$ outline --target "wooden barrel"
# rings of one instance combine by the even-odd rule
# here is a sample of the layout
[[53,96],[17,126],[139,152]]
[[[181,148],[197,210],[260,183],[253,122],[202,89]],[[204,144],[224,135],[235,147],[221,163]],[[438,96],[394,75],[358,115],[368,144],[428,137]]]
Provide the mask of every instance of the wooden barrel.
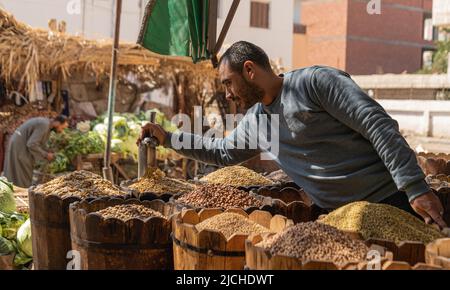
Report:
[[433,265],[435,266],[439,266],[445,269],[450,269],[450,238],[442,238],[444,239],[439,239],[427,245],[426,250],[426,260],[427,264]]
[[[104,197],[89,201],[76,202],[70,206],[70,215],[72,246],[72,250],[79,254],[79,266],[81,270],[164,270],[173,269],[172,243],[170,238],[171,230],[170,210],[162,200],[146,201],[140,201],[136,199],[121,199]],[[139,204],[160,212],[169,218],[152,217],[147,219],[132,219],[125,221],[114,218],[105,218],[94,212],[113,206],[121,204]]]
[[70,197],[64,198],[54,195],[47,195],[40,193],[34,191],[34,187],[29,188],[29,202],[32,237],[33,259],[35,270],[65,270],[68,262],[66,256],[71,247],[69,219],[69,204],[81,200],[77,197]]
[[220,209],[204,209],[197,213],[196,210],[185,210],[177,215],[173,219],[173,234],[174,264],[175,270],[240,270],[244,269],[245,261],[245,241],[248,235],[239,234],[235,234],[228,239],[221,233],[213,230],[203,230],[199,232],[195,227],[195,225],[209,218],[224,212],[232,212],[240,214],[257,223],[275,232],[283,230],[284,228],[293,224],[293,222],[279,215],[273,216],[268,212],[256,210],[249,215],[241,209],[231,209],[224,211]]
[[425,250],[426,246],[424,243],[412,241],[403,241],[399,243],[394,243],[396,242],[380,239],[368,239],[365,244],[374,244],[379,245],[384,247],[388,250],[393,253],[393,257],[394,261],[403,262],[407,263],[411,266],[415,265],[418,263],[425,263]]
[[289,219],[292,219],[295,223],[313,221],[317,219],[318,215],[316,213],[311,200],[303,189],[287,186],[289,187],[271,187],[265,186],[253,191],[259,196],[270,197],[272,200],[272,212],[278,214],[285,216]]
[[[364,261],[358,262],[352,262],[342,265],[338,265],[331,261],[327,261],[313,260],[303,261],[297,258],[283,255],[278,255],[272,256],[268,250],[257,245],[257,244],[263,240],[263,235],[251,235],[245,242],[246,262],[246,268],[250,270],[348,270],[367,269],[368,262]],[[386,262],[392,260],[392,254],[380,246],[374,245],[370,250],[377,250],[381,256],[381,261],[380,259],[381,266]]]

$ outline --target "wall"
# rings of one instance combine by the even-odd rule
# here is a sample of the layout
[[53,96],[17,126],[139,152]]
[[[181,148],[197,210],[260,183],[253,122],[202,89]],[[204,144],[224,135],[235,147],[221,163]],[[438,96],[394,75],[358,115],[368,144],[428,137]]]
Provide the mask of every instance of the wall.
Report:
[[[279,0],[265,1],[270,3],[269,29],[256,28],[250,27],[250,0],[242,0],[239,7],[224,44],[222,51],[235,42],[245,40],[254,43],[264,49],[271,59],[281,59],[284,66],[289,70],[292,66],[293,34],[293,20],[294,16],[293,11],[294,4],[293,0]],[[218,24],[218,34],[219,34],[224,22],[232,0],[220,0],[220,4]]]
[[422,49],[433,49],[433,42],[423,40],[423,21],[425,12],[431,12],[432,0],[382,0],[381,5],[381,15],[371,15],[367,13],[368,0],[303,0],[301,8],[301,23],[306,25],[306,50],[298,46],[305,44],[294,36],[294,66],[305,66],[319,64],[333,66],[353,74],[397,73],[408,72],[415,72],[421,68],[422,62]]
[[377,100],[392,117],[399,122],[400,129],[408,132],[412,132],[416,134],[431,137],[450,137],[450,101],[436,101],[414,100]]
[[434,44],[430,41],[425,41],[423,36],[424,26],[423,28],[424,13],[431,12],[431,0],[386,0],[381,2],[381,15],[371,15],[366,12],[367,6],[367,1],[355,0],[348,0],[347,41],[346,71],[352,74],[397,73],[407,72],[412,73],[420,69],[422,64],[422,48],[432,49]]
[[308,39],[306,35],[307,34],[294,34],[293,41],[293,68],[299,68],[308,66]]
[[450,26],[450,1],[446,0],[434,0],[433,3],[433,25],[438,26]]
[[[301,41],[297,38],[294,44],[294,58],[296,61],[295,66],[298,67],[312,65],[326,65],[336,67],[341,69],[345,69],[346,59],[346,43],[345,39],[346,35],[347,0],[333,0],[329,1],[306,1],[302,2],[301,11],[301,23],[306,26],[306,41]],[[304,48],[300,47],[302,44],[307,46]]]

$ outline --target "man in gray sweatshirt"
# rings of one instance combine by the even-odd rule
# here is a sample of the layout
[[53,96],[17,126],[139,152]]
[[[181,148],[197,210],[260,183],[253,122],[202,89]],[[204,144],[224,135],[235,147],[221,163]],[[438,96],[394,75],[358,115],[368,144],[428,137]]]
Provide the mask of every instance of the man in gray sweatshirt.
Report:
[[275,138],[279,140],[275,161],[293,180],[307,192],[315,204],[321,208],[331,210],[351,202],[364,200],[377,203],[387,203],[419,215],[428,223],[435,222],[441,227],[446,227],[443,217],[443,208],[438,198],[430,189],[425,180],[414,153],[400,133],[397,122],[390,117],[380,105],[357,86],[347,73],[330,67],[314,66],[297,70],[278,76],[272,71],[268,57],[262,49],[250,43],[242,41],[232,45],[221,58],[219,66],[219,75],[226,88],[227,99],[235,101],[247,110],[246,115],[231,134],[224,138],[208,138],[184,132],[169,134],[158,125],[150,124],[144,126],[141,138],[149,132],[167,147],[174,148],[174,144],[187,141],[194,146],[176,148],[178,152],[191,158],[219,165],[231,165],[240,163],[272,148],[260,146],[254,149],[237,149],[236,144],[242,142],[249,145],[255,118],[259,120],[264,116],[271,122],[271,116],[277,115],[279,129],[276,134],[268,132],[267,139]]

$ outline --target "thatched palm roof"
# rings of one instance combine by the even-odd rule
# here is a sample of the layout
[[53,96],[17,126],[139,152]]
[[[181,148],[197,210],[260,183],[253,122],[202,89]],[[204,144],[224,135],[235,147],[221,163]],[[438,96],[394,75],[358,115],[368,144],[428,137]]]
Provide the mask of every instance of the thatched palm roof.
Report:
[[[8,12],[0,8],[0,75],[9,87],[15,82],[15,89],[23,90],[32,94],[34,90],[34,84],[42,78],[55,77],[59,75],[66,79],[73,73],[77,71],[93,74],[98,78],[110,72],[112,44],[111,40],[100,41],[94,40],[88,40],[78,36],[68,35],[40,29],[35,29],[18,21]],[[131,71],[137,72],[141,78],[157,84],[165,81],[180,73],[186,75],[190,80],[190,84],[196,86],[201,90],[205,82],[214,82],[216,74],[209,62],[194,64],[188,59],[173,57],[165,57],[154,54],[136,44],[128,43],[121,43],[119,57],[119,75],[124,76]]]

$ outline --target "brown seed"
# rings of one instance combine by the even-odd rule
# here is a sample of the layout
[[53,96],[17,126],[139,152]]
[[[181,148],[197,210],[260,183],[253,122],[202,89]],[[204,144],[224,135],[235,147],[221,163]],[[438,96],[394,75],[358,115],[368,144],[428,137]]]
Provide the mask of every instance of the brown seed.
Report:
[[127,194],[110,182],[104,179],[100,176],[90,172],[81,170],[83,171],[76,171],[56,178],[44,184],[38,185],[35,189],[36,192],[42,193],[48,195],[52,194],[60,196],[62,198],[73,196],[83,198],[87,197],[118,196]]
[[176,200],[179,202],[196,207],[209,208],[222,208],[226,209],[233,208],[237,208],[258,207],[262,206],[262,202],[246,192],[231,186],[211,184],[197,187],[196,189],[183,195]]

